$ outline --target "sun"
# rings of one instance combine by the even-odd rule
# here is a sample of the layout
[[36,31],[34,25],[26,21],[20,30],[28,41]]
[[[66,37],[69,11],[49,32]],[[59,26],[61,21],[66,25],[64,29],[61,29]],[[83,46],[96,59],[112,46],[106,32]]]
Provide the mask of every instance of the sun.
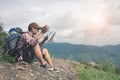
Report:
[[98,15],[96,15],[92,17],[92,21],[95,23],[100,24],[102,23],[102,16]]
[[93,26],[103,28],[106,24],[106,20],[104,16],[102,15],[95,15],[91,16],[91,21],[90,21]]

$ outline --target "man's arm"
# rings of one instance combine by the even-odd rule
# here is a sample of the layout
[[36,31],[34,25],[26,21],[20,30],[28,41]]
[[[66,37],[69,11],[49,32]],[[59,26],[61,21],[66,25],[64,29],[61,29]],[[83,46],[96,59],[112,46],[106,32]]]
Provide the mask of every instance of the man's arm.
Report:
[[36,37],[39,41],[40,39],[43,35],[45,33],[41,32],[36,36]]
[[48,35],[39,43],[41,47],[46,41],[47,39],[48,41]]
[[43,34],[47,32],[49,28],[48,27],[46,24],[43,28],[42,26],[42,31],[35,37],[39,40],[42,36]]

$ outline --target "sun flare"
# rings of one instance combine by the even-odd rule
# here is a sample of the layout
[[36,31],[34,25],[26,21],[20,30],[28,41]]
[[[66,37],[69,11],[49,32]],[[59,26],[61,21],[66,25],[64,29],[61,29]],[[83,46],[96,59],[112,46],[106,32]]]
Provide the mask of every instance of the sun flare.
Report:
[[93,16],[93,22],[101,24],[102,22],[102,17],[98,15],[94,15],[96,16]]
[[92,26],[93,26],[97,28],[104,28],[106,24],[106,20],[104,16],[102,15],[94,15],[92,16],[91,17],[91,22]]

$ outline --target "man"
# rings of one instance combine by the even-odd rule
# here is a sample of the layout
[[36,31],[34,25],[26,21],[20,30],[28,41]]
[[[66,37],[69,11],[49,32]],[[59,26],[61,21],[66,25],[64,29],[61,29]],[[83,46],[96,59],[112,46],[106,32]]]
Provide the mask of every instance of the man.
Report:
[[[41,47],[39,41],[41,39],[42,35],[48,31],[48,29],[47,25],[43,27],[39,26],[37,23],[33,22],[29,24],[28,28],[28,32],[23,33],[19,39],[18,43],[17,44],[17,49],[19,54],[19,58],[18,56],[17,61],[19,61],[24,60],[24,59],[23,55],[27,53],[24,53],[24,51],[26,51],[29,47],[33,47],[32,48],[34,51],[35,56],[37,57],[41,64],[41,68],[42,67],[49,70],[54,70],[54,67],[52,61],[50,57],[50,55],[47,49],[45,48],[41,49]],[[49,38],[47,37],[46,37],[43,42]],[[41,32],[38,31],[41,30]],[[48,66],[49,64],[49,68]]]

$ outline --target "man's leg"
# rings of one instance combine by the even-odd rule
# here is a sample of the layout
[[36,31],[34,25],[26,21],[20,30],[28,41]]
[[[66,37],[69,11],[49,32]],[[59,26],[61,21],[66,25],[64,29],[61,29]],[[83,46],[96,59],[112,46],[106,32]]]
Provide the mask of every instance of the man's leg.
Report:
[[41,65],[42,65],[46,64],[45,59],[44,61],[43,55],[40,48],[39,44],[37,43],[35,47],[34,48],[36,57],[38,58],[41,63]]
[[54,67],[52,61],[50,57],[50,55],[47,49],[45,48],[44,47],[43,52],[44,57],[50,66],[50,67]]

